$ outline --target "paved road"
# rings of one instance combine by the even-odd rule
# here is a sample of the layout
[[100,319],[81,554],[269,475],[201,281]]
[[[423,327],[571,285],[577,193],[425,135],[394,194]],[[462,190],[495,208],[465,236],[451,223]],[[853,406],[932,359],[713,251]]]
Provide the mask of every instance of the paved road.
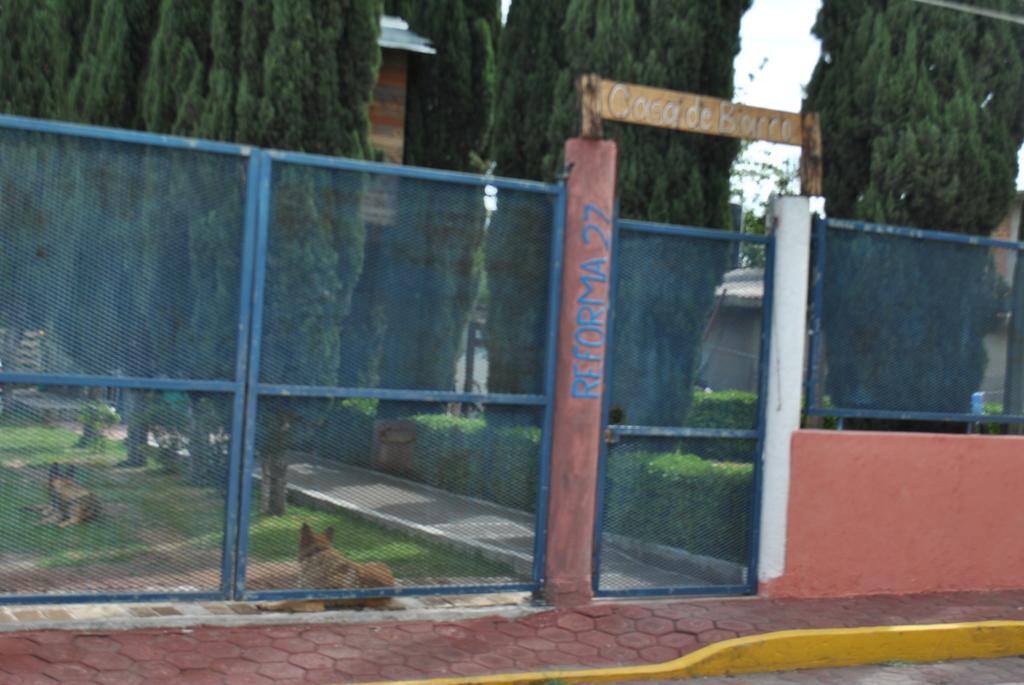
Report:
[[1024,657],[1002,659],[957,661],[935,664],[871,666],[848,668],[796,671],[783,673],[670,681],[660,681],[664,683],[686,683],[690,685],[808,685],[828,684],[833,685],[1024,685]]

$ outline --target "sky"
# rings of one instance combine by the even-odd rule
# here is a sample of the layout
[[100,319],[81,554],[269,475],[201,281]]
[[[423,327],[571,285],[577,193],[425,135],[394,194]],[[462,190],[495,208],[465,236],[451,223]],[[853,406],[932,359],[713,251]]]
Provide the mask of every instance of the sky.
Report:
[[[743,17],[741,25],[741,50],[735,61],[736,101],[767,108],[800,112],[804,87],[809,80],[820,53],[820,43],[810,32],[821,4],[820,0],[755,0],[751,8]],[[780,164],[799,159],[799,149],[790,146],[753,143],[745,154],[749,157]],[[772,189],[749,186],[744,189],[744,204],[756,203]],[[1017,188],[1024,191],[1024,146],[1018,153],[1020,171],[1017,181]],[[506,15],[512,0],[502,0],[503,19]]]
[[[782,110],[800,111],[804,87],[808,83],[820,53],[820,43],[810,32],[821,4],[819,0],[755,0],[751,8],[743,17],[741,27],[741,50],[735,61],[736,100],[747,104]],[[749,148],[748,155],[780,162],[789,159],[799,160],[799,152],[796,148],[765,143],[755,143]],[[1024,191],[1024,147],[1018,152],[1019,168],[1017,188]],[[761,188],[756,193],[762,196],[771,189]]]
[[[810,78],[820,53],[820,41],[810,33],[820,6],[820,0],[756,0],[741,21],[741,49],[735,60],[735,100],[746,104],[773,109],[796,112],[801,110],[804,87]],[[798,163],[800,152],[797,147],[755,141],[743,154],[749,159],[768,160],[775,164]],[[748,182],[742,189],[742,202],[747,209],[761,202],[772,189],[769,184],[758,185]]]

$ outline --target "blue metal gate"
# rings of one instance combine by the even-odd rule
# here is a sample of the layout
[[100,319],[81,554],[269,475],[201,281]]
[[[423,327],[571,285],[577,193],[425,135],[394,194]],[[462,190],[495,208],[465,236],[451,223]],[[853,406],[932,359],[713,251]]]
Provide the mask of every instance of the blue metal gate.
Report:
[[605,401],[605,438],[599,483],[594,588],[598,595],[689,594],[738,594],[756,591],[757,527],[764,396],[771,307],[772,237],[621,220],[616,221]]
[[[559,186],[271,151],[262,155],[262,183],[243,477],[237,595],[246,599],[318,598],[381,593],[380,588],[338,590],[329,578],[295,572],[295,558],[281,558],[277,548],[294,549],[302,522],[289,513],[290,524],[280,529],[280,518],[258,513],[273,500],[274,469],[287,468],[288,508],[302,510],[316,532],[333,526],[336,546],[358,563],[385,563],[397,579],[388,593],[444,593],[535,589],[541,572],[546,501],[539,496],[546,474],[556,300],[563,200]],[[327,327],[337,339],[306,328],[297,312],[317,307],[334,275]],[[333,253],[346,264],[309,267],[308,253]],[[337,367],[327,368],[332,346],[337,346]],[[376,544],[373,535],[388,534],[389,545]],[[483,280],[486,302],[476,301]]]
[[[237,523],[236,506],[244,407],[257,172],[254,153],[244,147],[4,117],[0,122],[0,310],[3,410],[0,437],[0,516],[5,533],[0,544],[0,602],[80,601],[100,598],[155,599],[172,595],[198,600],[229,596]],[[209,423],[200,440],[193,416]],[[189,441],[196,459],[181,459]]]
[[[0,602],[325,597],[537,588],[543,561],[547,470],[564,190],[554,185],[418,169],[0,116],[0,522],[8,532],[0,543]],[[320,566],[304,564],[299,550],[327,539]]]

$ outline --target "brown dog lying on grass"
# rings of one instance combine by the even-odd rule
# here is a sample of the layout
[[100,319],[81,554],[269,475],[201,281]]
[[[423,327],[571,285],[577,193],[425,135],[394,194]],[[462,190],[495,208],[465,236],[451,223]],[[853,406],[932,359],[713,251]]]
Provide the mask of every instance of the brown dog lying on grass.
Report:
[[[395,581],[392,571],[386,564],[378,562],[358,563],[349,559],[333,546],[335,532],[333,527],[328,527],[321,533],[315,533],[307,523],[303,523],[300,532],[298,559],[300,567],[300,584],[305,589],[349,589],[394,587]],[[289,601],[268,605],[261,605],[260,608],[278,611],[308,612],[347,606],[385,607],[393,603],[390,597],[376,598],[361,598]]]

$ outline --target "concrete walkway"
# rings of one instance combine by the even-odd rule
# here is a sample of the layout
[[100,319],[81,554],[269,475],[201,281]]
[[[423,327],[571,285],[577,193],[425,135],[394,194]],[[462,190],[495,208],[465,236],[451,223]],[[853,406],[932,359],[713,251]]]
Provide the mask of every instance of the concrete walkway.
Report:
[[[335,683],[515,672],[664,662],[692,652],[704,646],[740,636],[789,629],[924,624],[1024,618],[1024,592],[1014,592],[823,600],[728,599],[623,603],[604,602],[572,610],[553,610],[515,618],[490,615],[466,620],[425,620],[303,625],[297,616],[294,625],[176,629],[61,631],[30,631],[0,635],[0,684],[40,683],[180,685],[269,685],[273,683]],[[822,682],[785,678],[784,682]]]
[[486,558],[508,564],[517,574],[528,577],[532,574],[534,517],[530,514],[479,500],[450,493],[440,489],[372,470],[338,463],[305,462],[291,464],[288,473],[289,496],[297,503],[322,510],[343,509],[374,523],[435,542],[480,553]]
[[[532,514],[457,494],[376,471],[344,464],[306,461],[291,464],[288,474],[288,489],[294,502],[322,510],[344,509],[377,524],[421,537],[431,541],[478,553],[486,558],[510,565],[521,583],[532,575],[534,532],[534,518]],[[712,573],[707,562],[692,561],[695,557],[650,553],[606,537],[602,558],[602,577],[610,579],[616,587],[671,587],[704,586],[718,581],[721,575]],[[738,577],[732,583],[742,582]]]

